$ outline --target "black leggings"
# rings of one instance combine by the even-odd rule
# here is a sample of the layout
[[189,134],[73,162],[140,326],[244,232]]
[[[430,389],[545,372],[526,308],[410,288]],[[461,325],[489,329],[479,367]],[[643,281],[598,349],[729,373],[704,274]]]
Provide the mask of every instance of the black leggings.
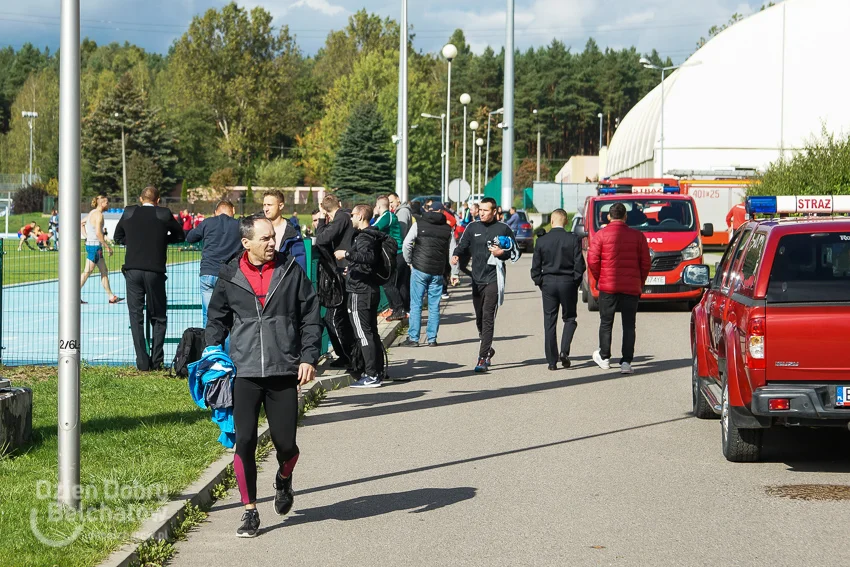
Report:
[[296,435],[298,408],[297,379],[292,377],[249,378],[237,377],[234,382],[234,419],[236,439],[235,444],[234,470],[243,505],[256,502],[257,492],[257,468],[255,456],[258,439],[258,423],[261,405],[264,406],[270,430],[271,439],[275,448],[280,469],[279,474],[284,477],[290,476],[298,458],[299,450],[296,444]]

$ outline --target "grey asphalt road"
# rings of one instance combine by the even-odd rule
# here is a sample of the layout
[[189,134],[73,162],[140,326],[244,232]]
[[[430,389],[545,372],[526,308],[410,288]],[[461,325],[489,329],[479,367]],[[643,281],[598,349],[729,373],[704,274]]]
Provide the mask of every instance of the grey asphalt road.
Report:
[[767,495],[768,488],[783,485],[848,484],[850,437],[846,432],[783,431],[769,437],[766,463],[730,464],[721,456],[719,423],[691,417],[689,314],[670,306],[649,306],[639,312],[636,372],[632,377],[598,369],[588,358],[596,344],[598,318],[579,305],[579,328],[572,350],[574,366],[571,370],[548,371],[544,361],[540,296],[528,278],[530,257],[509,268],[507,300],[498,313],[495,363],[489,375],[472,374],[478,340],[467,286],[454,290],[441,324],[439,348],[391,348],[391,374],[413,376],[413,382],[390,384],[378,390],[333,391],[298,432],[302,454],[294,478],[297,494],[294,509],[286,519],[275,516],[272,505],[273,459],[266,462],[259,484],[262,535],[250,540],[235,537],[242,510],[235,492],[214,507],[208,521],[177,546],[173,566],[252,565],[671,565],[848,565],[844,544],[850,534],[850,501],[806,501]]

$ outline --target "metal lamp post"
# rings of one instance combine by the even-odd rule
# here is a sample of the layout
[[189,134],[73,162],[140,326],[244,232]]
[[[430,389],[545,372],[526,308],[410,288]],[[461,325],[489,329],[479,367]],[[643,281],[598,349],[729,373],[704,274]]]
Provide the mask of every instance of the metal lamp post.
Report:
[[408,151],[409,147],[408,136],[409,132],[408,127],[408,21],[407,0],[402,0],[399,71],[398,110],[398,135],[400,139],[396,159],[397,164],[396,191],[401,202],[408,202]]
[[471,175],[471,185],[473,192],[476,186],[475,184],[476,178],[475,165],[475,161],[476,149],[474,143],[476,135],[476,132],[480,124],[474,120],[469,123],[469,128],[472,133],[472,144],[471,167],[472,172]]
[[[122,120],[121,125],[121,135],[122,157],[123,194],[124,204],[125,209],[129,205],[127,182],[126,153],[125,138],[124,124]],[[117,119],[121,116],[117,112],[113,116]]]
[[599,144],[600,154],[601,152],[601,148],[603,144],[603,113],[599,112],[597,116],[599,119]]
[[478,174],[477,178],[478,182],[478,194],[482,193],[481,164],[481,149],[484,144],[484,140],[478,137],[475,143],[478,148]]
[[506,34],[504,64],[504,108],[503,131],[501,195],[501,205],[505,210],[511,207],[513,198],[514,154],[514,91],[515,84],[514,67],[515,52],[514,47],[514,10],[515,4],[514,0],[507,0],[506,21]]
[[647,59],[644,57],[639,61],[643,66],[644,68],[657,70],[661,70],[661,123],[660,146],[660,155],[659,157],[661,174],[662,178],[664,174],[664,104],[665,100],[664,89],[665,73],[669,71],[677,69],[681,65],[676,65],[665,67],[658,66],[653,64]]
[[485,169],[485,174],[484,172],[485,182],[489,180],[489,166],[490,144],[490,131],[492,116],[495,114],[503,114],[504,110],[503,107],[492,112],[488,113],[488,120],[487,139],[486,146]]
[[463,146],[462,179],[466,182],[466,144],[467,136],[466,132],[467,124],[467,106],[471,101],[471,96],[464,92],[460,97],[460,101],[463,106]]
[[537,155],[536,168],[536,181],[540,183],[541,165],[541,138],[539,118],[537,108],[532,111],[535,116],[536,120],[537,132],[537,138],[536,151]]
[[22,117],[28,119],[28,123],[30,135],[29,152],[29,171],[28,184],[32,186],[33,180],[33,159],[34,149],[33,136],[34,120],[38,118],[38,113],[33,111],[22,111]]
[[449,168],[450,164],[449,158],[450,152],[450,128],[451,106],[451,65],[452,61],[458,54],[457,48],[452,44],[446,44],[442,49],[442,55],[448,61],[447,97],[445,139],[444,151],[445,155],[444,178],[443,185],[445,193],[443,195],[443,201],[447,201],[447,195],[450,172]]
[[446,152],[444,146],[445,139],[444,136],[444,132],[445,114],[438,116],[426,113],[422,113],[420,117],[440,120],[441,128],[441,133],[440,137],[441,147],[440,159],[441,163],[441,177],[440,181],[441,191],[441,196],[445,197],[446,187],[444,183],[446,178],[444,167],[445,167],[445,156]]

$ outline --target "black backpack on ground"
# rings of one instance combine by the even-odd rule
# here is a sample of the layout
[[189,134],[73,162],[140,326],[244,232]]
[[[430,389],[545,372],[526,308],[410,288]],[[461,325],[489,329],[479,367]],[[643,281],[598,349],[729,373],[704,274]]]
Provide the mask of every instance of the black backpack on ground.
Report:
[[201,328],[194,328],[190,327],[185,330],[177,347],[171,370],[174,375],[186,378],[189,374],[188,365],[201,359],[203,351],[205,347],[205,329]]
[[378,261],[372,272],[373,281],[378,285],[383,285],[391,281],[396,271],[396,261],[398,245],[394,238],[384,233],[377,233],[376,239],[379,244],[379,256]]

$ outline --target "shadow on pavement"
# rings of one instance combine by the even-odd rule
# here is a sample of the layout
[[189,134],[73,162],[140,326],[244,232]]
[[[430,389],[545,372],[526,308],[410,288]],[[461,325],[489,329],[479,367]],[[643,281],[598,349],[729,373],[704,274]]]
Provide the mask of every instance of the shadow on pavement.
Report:
[[425,395],[428,391],[424,390],[402,392],[386,391],[382,389],[378,391],[372,391],[368,393],[327,398],[321,403],[322,407],[337,407],[342,406],[371,407],[376,405],[392,403],[419,398]]
[[266,533],[287,526],[330,520],[345,521],[357,520],[407,510],[411,513],[421,513],[435,510],[471,499],[476,496],[477,489],[472,487],[459,487],[455,488],[425,488],[396,493],[367,495],[329,505],[295,511],[295,515],[288,517],[283,523],[263,529],[260,533]]
[[[476,337],[467,339],[448,342],[440,342],[437,348],[445,346],[453,346],[465,344],[478,343],[481,341]],[[504,337],[494,336],[494,343],[498,342],[507,341],[518,339],[523,339],[532,335],[517,335]],[[474,319],[474,315],[469,317],[470,319]],[[441,319],[441,324],[443,323],[443,319]]]

